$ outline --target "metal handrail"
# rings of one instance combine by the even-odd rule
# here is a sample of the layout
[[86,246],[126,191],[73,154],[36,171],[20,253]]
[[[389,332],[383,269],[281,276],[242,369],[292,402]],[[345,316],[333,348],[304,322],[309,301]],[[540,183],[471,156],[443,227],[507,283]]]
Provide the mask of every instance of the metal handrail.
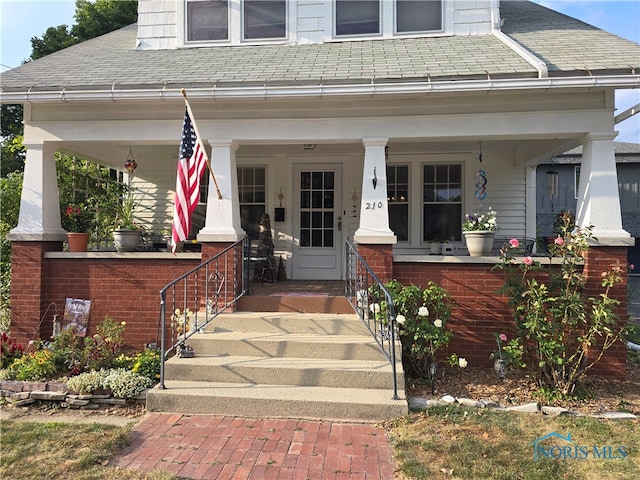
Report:
[[[203,330],[215,317],[235,304],[239,298],[248,293],[249,284],[250,238],[246,237],[229,246],[204,262],[175,279],[160,290],[161,303],[160,308],[159,329],[161,357],[160,388],[165,389],[165,360],[174,352],[178,352],[186,347],[186,341],[193,335]],[[171,305],[169,318],[167,318],[167,293],[171,294]],[[167,348],[167,323],[171,326],[169,343],[171,347]]]
[[399,400],[396,362],[397,334],[395,308],[394,302],[390,293],[367,263],[357,251],[354,245],[346,241],[346,267],[345,296],[367,328],[392,366],[394,391],[393,400]]

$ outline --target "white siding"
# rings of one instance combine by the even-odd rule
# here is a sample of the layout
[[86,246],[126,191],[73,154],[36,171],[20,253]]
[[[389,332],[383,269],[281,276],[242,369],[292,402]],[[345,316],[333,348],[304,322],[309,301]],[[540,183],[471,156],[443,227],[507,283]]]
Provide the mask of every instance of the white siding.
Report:
[[[184,0],[139,0],[138,13],[138,50],[170,49],[185,46],[183,26],[184,20]],[[333,0],[296,0],[290,0],[289,33],[287,42],[302,44],[320,43],[332,40],[333,30]],[[483,35],[492,33],[492,18],[497,18],[498,7],[496,0],[443,0],[444,18],[444,34],[467,35]],[[374,37],[377,39],[393,37],[394,2],[384,0],[382,11],[383,34]],[[240,44],[240,22],[238,7],[231,10],[237,13],[231,16],[230,30],[231,44]],[[434,33],[426,33],[428,37]]]
[[140,0],[138,4],[138,49],[145,50],[174,49],[177,45],[178,19],[177,8],[182,6],[183,1],[169,0]]
[[491,33],[492,3],[485,0],[460,0],[455,3],[454,22],[454,35],[484,35]]

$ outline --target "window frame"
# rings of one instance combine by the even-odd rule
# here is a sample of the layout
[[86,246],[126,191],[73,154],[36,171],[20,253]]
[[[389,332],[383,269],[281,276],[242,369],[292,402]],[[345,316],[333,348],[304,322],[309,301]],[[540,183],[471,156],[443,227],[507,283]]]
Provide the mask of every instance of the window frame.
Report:
[[[407,36],[425,33],[436,32],[444,32],[445,16],[445,9],[444,0],[429,0],[432,1],[438,1],[440,5],[440,10],[439,27],[434,29],[427,29],[411,30],[401,31],[399,28],[399,24],[400,16],[398,10],[399,2],[407,0],[393,0],[394,8],[394,20],[393,24],[394,30],[394,36]],[[413,0],[409,0],[413,2],[414,4]]]
[[343,38],[358,37],[377,37],[382,35],[384,30],[383,20],[384,0],[367,0],[371,2],[377,2],[378,6],[378,32],[356,33],[338,33],[338,3],[341,2],[356,1],[354,0],[334,0],[333,3],[333,20],[332,18],[333,34],[334,38],[345,39]]
[[[464,162],[458,161],[450,162],[423,162],[420,164],[421,170],[421,194],[421,220],[420,243],[423,244],[436,241],[445,241],[462,242],[462,222],[463,218],[465,193],[464,186]],[[459,201],[447,201],[443,202],[431,201],[426,201],[425,196],[426,181],[425,174],[425,168],[429,166],[434,167],[434,185],[438,185],[437,178],[436,167],[446,166],[450,169],[450,167],[454,166],[459,168]],[[435,237],[432,239],[426,239],[426,227],[425,218],[427,205],[459,205],[459,217],[456,222],[458,228],[453,238],[439,238]],[[447,183],[449,191],[451,189],[450,172],[449,170],[447,174],[448,178]]]
[[260,0],[241,0],[241,36],[242,42],[258,42],[274,40],[283,40],[288,37],[289,19],[289,2],[286,0],[264,0],[273,3],[277,2],[282,3],[284,8],[283,17],[284,28],[283,29],[283,35],[276,37],[271,36],[267,37],[257,37],[247,38],[246,34],[247,26],[247,4],[258,1]]
[[[184,20],[183,24],[185,29],[183,38],[185,44],[194,45],[214,43],[226,43],[230,41],[231,37],[231,31],[232,27],[231,16],[232,4],[233,0],[186,0],[184,3],[184,7],[183,11],[184,15]],[[189,23],[190,19],[189,12],[190,5],[201,4],[212,2],[226,2],[226,27],[227,33],[226,38],[215,39],[191,40],[190,41],[191,27]]]
[[[387,186],[387,198],[388,212],[391,226],[391,209],[392,205],[405,205],[406,207],[407,223],[405,227],[406,229],[406,239],[400,239],[400,237],[396,231],[392,229],[397,238],[399,243],[411,243],[411,165],[409,162],[397,163],[391,163],[387,162],[386,166]],[[396,169],[394,177],[397,181],[397,170],[402,167],[406,167],[407,180],[406,184],[395,181],[392,183],[390,180],[389,169],[392,168]],[[403,201],[399,201],[393,200],[389,193],[393,185],[394,193],[398,193],[398,185],[406,185],[406,199]]]
[[[242,211],[244,206],[257,207],[261,206],[263,207],[260,215],[257,220],[258,229],[255,231],[259,233],[259,221],[263,213],[267,212],[267,177],[268,171],[266,165],[241,165],[236,167],[237,177],[238,199],[240,214],[242,223]],[[255,201],[256,185],[258,185],[255,181],[256,175],[256,170],[261,169],[264,183],[260,185],[263,187],[264,201],[260,202]],[[242,201],[243,187],[249,187],[253,188],[253,192],[254,198],[252,202]],[[252,179],[253,177],[253,183],[244,185],[244,175],[241,173],[245,170],[253,170]],[[246,224],[242,224],[241,226],[252,240],[258,240],[258,234],[252,235],[252,229],[246,228]]]

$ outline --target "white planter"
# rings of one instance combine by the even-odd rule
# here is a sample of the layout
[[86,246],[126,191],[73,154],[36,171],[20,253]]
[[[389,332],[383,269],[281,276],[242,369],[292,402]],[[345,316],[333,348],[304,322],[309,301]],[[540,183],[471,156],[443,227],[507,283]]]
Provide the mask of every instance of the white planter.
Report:
[[114,243],[115,247],[118,252],[129,252],[136,251],[138,245],[140,240],[141,232],[140,230],[124,229],[116,229],[113,233]]
[[467,231],[462,233],[464,234],[466,245],[469,252],[470,256],[490,256],[493,245],[495,235],[495,231]]

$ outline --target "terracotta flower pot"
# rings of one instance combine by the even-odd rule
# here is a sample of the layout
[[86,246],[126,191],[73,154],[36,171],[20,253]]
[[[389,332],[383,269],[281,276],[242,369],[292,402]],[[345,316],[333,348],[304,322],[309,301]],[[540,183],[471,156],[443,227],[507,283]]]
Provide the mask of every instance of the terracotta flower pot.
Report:
[[67,236],[67,240],[69,247],[69,252],[86,252],[88,244],[89,238],[89,233],[68,232]]

